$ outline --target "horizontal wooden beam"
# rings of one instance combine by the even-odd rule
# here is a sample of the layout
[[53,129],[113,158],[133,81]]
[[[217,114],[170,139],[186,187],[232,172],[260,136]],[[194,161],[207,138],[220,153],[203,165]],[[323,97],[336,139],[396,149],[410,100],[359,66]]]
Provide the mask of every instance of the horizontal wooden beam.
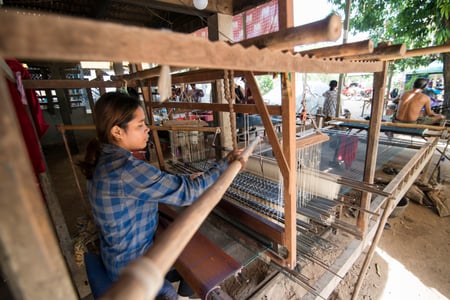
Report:
[[[179,102],[173,102],[167,101],[163,103],[158,103],[156,102],[152,104],[152,108],[159,108],[163,107],[168,108],[184,109],[195,110],[207,110],[227,112],[229,111],[229,104],[221,104],[201,103]],[[245,104],[234,104],[233,107],[235,112],[241,113],[258,114],[257,109],[255,105]],[[268,105],[267,108],[269,112],[269,115],[281,115],[281,106],[277,105]]]
[[374,49],[373,41],[369,39],[370,40],[358,41],[360,42],[349,43],[328,47],[307,50],[296,52],[302,55],[307,55],[311,57],[320,58],[328,57],[326,58],[339,57],[351,56],[360,55],[364,55],[372,53]]
[[[58,88],[67,89],[92,88],[101,88],[114,87],[119,88],[124,85],[123,81],[99,81],[95,80],[91,81],[85,80],[22,80],[24,88],[41,89],[60,89]],[[137,84],[129,82],[126,86],[137,86]]]
[[402,57],[406,52],[406,44],[387,45],[383,43],[383,44],[376,47],[372,53],[365,55],[360,55],[345,57],[346,60],[362,61],[367,60],[376,60],[387,61],[396,59]]
[[445,53],[450,52],[450,43],[446,45],[433,46],[429,47],[416,49],[408,50],[402,57],[402,58],[413,57],[417,56],[434,54]]
[[0,56],[7,57],[16,57],[20,59],[29,59],[59,61],[122,61],[145,62],[178,67],[239,70],[269,72],[299,72],[328,73],[379,72],[382,66],[380,62],[346,62],[336,59],[327,60],[306,58],[299,55],[266,49],[261,50],[254,47],[246,48],[239,45],[231,45],[220,41],[212,42],[200,37],[178,33],[74,18],[42,14],[38,15],[23,11],[0,10],[0,47]]
[[292,27],[263,35],[241,41],[238,43],[245,47],[254,46],[258,48],[268,48],[274,50],[285,50],[294,48],[295,46],[320,42],[331,41],[336,41],[341,36],[342,26],[340,17],[334,14],[332,14],[324,19],[319,21],[295,27]]
[[[445,130],[445,126],[428,125],[420,124],[397,123],[389,122],[381,122],[382,127],[383,126],[389,126],[403,128],[404,128],[427,129],[440,131]],[[344,122],[360,124],[369,124],[370,122],[371,121],[363,120],[352,119],[338,118],[334,118],[333,121]]]

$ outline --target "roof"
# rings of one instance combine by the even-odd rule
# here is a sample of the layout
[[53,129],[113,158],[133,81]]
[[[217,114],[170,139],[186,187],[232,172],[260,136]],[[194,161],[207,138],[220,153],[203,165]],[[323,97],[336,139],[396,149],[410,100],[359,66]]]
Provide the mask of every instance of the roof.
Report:
[[93,1],[89,0],[54,0],[50,1],[34,0],[3,0],[1,7],[5,9],[9,9],[14,8],[24,10],[30,10],[36,12],[51,13],[85,18],[150,28],[165,28],[177,32],[190,33],[207,26],[207,18],[217,13],[229,15],[234,15],[251,8],[270,1],[271,0],[208,0],[208,6],[203,10],[199,10],[194,7],[192,0],[100,0]]

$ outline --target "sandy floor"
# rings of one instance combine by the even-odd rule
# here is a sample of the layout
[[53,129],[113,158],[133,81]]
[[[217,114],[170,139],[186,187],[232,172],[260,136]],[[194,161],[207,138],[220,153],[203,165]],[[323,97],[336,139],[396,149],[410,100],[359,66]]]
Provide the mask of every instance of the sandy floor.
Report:
[[[358,299],[450,299],[450,217],[440,217],[434,208],[422,206],[411,201],[404,213],[398,217],[388,219],[391,229],[385,229],[362,286]],[[365,256],[362,255],[330,298],[335,299],[350,299]],[[443,187],[443,193],[447,198],[450,202],[450,161],[441,162],[441,172]]]
[[[448,299],[450,295],[450,259],[448,255],[450,251],[450,218],[441,218],[432,210],[411,202],[403,215],[399,217],[388,219],[392,229],[385,229],[381,240],[369,268],[360,292],[358,299]],[[331,299],[350,299],[364,259],[366,255],[362,255],[332,295]]]

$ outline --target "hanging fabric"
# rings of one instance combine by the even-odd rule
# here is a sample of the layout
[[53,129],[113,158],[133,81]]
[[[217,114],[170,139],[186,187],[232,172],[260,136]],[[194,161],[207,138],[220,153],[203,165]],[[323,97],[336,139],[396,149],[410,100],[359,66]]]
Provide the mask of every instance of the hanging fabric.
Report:
[[358,136],[354,135],[342,135],[340,138],[340,145],[338,153],[338,160],[340,160],[344,161],[345,166],[347,170],[350,169],[351,166],[353,162],[356,158],[358,146]]
[[44,119],[37,95],[34,89],[24,89],[22,83],[22,79],[26,80],[31,79],[29,71],[16,59],[5,59],[6,62],[15,76],[16,82],[7,81],[10,93],[27,149],[35,174],[43,173],[46,169],[44,159],[42,156],[40,147],[39,140],[48,130],[49,126]]

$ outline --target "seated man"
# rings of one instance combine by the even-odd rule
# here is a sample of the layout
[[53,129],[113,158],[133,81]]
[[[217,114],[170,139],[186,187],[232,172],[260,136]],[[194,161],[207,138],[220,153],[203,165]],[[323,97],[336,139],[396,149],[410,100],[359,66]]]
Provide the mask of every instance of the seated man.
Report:
[[[394,122],[405,123],[413,123],[430,125],[433,124],[440,124],[444,119],[445,121],[445,116],[439,114],[435,114],[431,109],[431,101],[430,97],[421,92],[427,87],[427,80],[424,78],[418,78],[414,83],[413,90],[405,92],[400,98],[398,108],[395,117]],[[425,108],[425,116],[420,116],[421,111],[424,106]]]

